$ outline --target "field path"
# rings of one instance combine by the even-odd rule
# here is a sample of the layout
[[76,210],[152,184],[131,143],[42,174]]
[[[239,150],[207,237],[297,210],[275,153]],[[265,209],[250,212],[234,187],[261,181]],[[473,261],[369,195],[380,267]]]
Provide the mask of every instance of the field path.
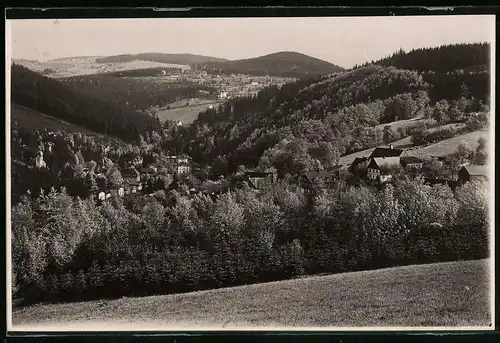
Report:
[[201,329],[205,328],[236,329],[240,328],[333,326],[338,327],[365,326],[375,327],[382,326],[412,327],[425,326],[486,326],[490,325],[489,286],[489,260],[476,260],[402,267],[305,278],[183,294],[65,304],[39,305],[13,311],[14,330],[96,330]]

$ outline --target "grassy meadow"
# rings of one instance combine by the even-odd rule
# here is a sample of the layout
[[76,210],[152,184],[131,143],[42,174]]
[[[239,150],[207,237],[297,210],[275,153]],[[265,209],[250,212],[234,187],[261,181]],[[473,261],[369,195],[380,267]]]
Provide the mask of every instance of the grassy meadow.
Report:
[[397,327],[488,326],[491,322],[490,308],[489,263],[488,259],[408,266],[376,270],[300,278],[291,280],[180,294],[62,304],[38,305],[13,310],[12,321],[14,330],[34,330],[83,329],[110,330],[185,329],[222,328],[228,329],[276,327],[343,327],[362,326],[377,327],[386,326]]
[[191,123],[197,118],[199,113],[209,108],[209,106],[213,106],[215,108],[223,102],[212,99],[207,99],[196,98],[192,99],[185,99],[168,105],[169,110],[166,106],[159,109],[157,114],[160,120],[163,121],[170,120],[181,121],[185,124]]

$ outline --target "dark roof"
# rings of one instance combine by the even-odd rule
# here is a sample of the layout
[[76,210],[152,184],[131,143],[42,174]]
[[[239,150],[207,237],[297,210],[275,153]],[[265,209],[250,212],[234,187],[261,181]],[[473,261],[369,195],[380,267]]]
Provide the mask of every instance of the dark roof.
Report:
[[368,158],[366,157],[356,157],[353,162],[352,161],[351,168],[353,168],[357,166],[357,165],[364,162],[368,160]]
[[388,157],[397,157],[401,155],[404,151],[405,150],[387,148],[383,148],[377,147],[372,153],[369,157],[369,158]]
[[468,165],[463,167],[468,173],[469,175],[474,176],[488,176],[488,171],[485,165]]
[[406,164],[412,164],[423,163],[423,162],[420,158],[413,156],[402,156],[401,158],[400,156],[401,163]]

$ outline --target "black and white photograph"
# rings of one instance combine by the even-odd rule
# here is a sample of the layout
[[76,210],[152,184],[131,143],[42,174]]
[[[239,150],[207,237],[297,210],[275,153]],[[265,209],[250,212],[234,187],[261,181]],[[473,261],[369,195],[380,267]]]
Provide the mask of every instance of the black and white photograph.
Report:
[[493,330],[495,326],[494,299],[494,245],[495,17],[488,15],[154,18],[6,19],[6,144],[7,280],[8,332],[88,331],[337,330]]

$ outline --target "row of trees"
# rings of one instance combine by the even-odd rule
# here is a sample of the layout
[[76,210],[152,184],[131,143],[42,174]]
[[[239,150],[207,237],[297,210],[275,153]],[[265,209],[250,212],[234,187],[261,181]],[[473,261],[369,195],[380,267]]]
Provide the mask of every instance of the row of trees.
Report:
[[417,146],[428,144],[448,139],[467,132],[472,132],[488,126],[488,118],[489,114],[486,112],[477,112],[469,115],[466,122],[459,124],[452,124],[439,127],[432,127],[428,128],[422,127],[417,127],[411,131],[411,136],[413,144]]
[[159,191],[154,197],[132,196],[123,200],[117,199],[97,207],[92,200],[74,199],[66,194],[53,191],[33,199],[25,197],[12,210],[12,263],[16,284],[16,296],[28,302],[67,300],[168,293],[290,278],[299,275],[323,272],[339,272],[417,263],[488,257],[488,196],[485,182],[468,183],[454,193],[446,186],[426,186],[420,181],[401,179],[381,190],[364,187],[354,188],[348,187],[338,192],[323,191],[313,195],[305,195],[302,190],[283,183],[275,184],[259,194],[247,188],[223,194],[216,199],[201,195],[188,197],[173,191],[167,194]]

